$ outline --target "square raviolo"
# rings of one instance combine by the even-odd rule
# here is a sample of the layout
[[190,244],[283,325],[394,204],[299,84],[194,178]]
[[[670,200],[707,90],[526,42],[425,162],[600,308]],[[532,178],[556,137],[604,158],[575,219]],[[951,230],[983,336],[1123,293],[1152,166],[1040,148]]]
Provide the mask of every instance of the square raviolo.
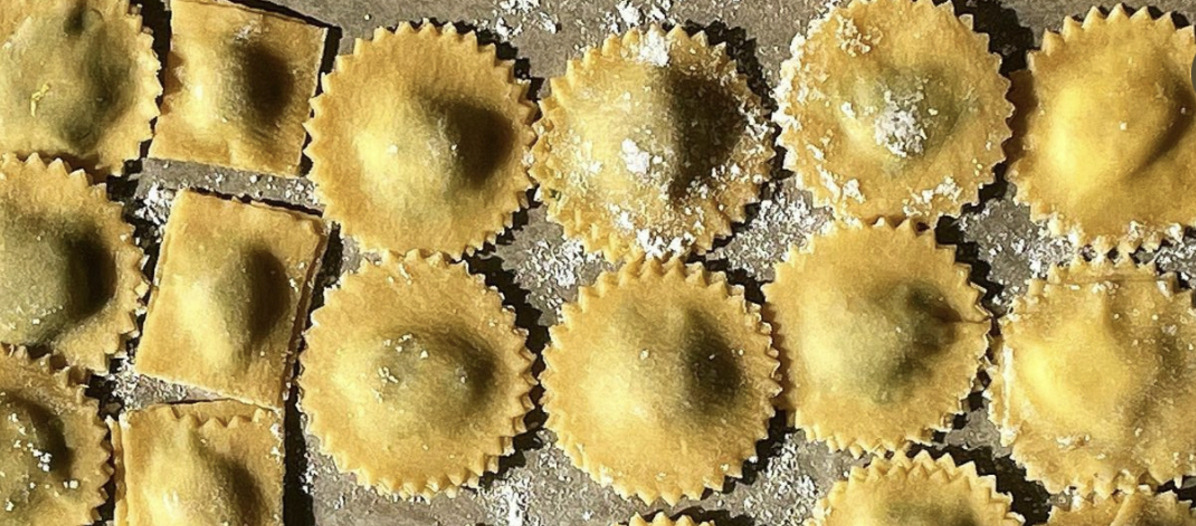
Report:
[[281,415],[231,400],[190,404],[160,405],[123,414],[119,423],[111,423],[117,470],[115,525],[122,526],[194,525],[217,524],[256,526],[282,526],[282,509],[284,466],[282,456]]
[[298,174],[305,133],[303,123],[309,112],[308,99],[314,94],[327,31],[291,18],[246,8],[228,2],[208,0],[175,0],[172,4],[172,35],[162,112],[150,154],[155,157],[214,164],[242,170],[293,176]]
[[237,400],[279,409],[284,401],[286,381],[310,296],[312,279],[316,274],[326,243],[326,233],[319,217],[257,204],[248,204],[187,191],[177,196],[165,234],[141,344],[135,358],[135,369],[143,374],[208,390]]

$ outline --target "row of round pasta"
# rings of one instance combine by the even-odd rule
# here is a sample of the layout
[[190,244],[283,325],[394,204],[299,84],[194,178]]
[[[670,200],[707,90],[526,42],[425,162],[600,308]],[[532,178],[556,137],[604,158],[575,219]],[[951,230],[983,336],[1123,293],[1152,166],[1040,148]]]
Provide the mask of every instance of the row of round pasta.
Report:
[[[793,251],[766,289],[763,313],[720,273],[676,260],[635,260],[602,275],[564,307],[544,354],[543,405],[557,447],[594,479],[627,497],[670,503],[724,489],[725,480],[741,475],[777,406],[806,437],[858,456],[894,452],[901,459],[912,444],[927,443],[967,409],[965,400],[978,389],[990,400],[991,418],[1016,461],[1053,493],[1068,491],[1093,499],[1076,510],[1117,508],[1124,501],[1153,501],[1148,490],[1196,472],[1196,444],[1187,415],[1195,407],[1196,323],[1189,291],[1179,292],[1173,275],[1159,277],[1153,268],[1107,261],[1079,262],[1050,272],[1000,321],[1003,336],[993,347],[996,363],[989,363],[991,315],[978,303],[982,292],[968,281],[969,268],[955,262],[953,249],[936,245],[932,235],[907,222],[900,225],[842,226]],[[453,420],[433,415],[488,405],[467,387],[479,376],[502,386],[494,374],[462,367],[462,363],[500,363],[500,359],[460,358],[437,364],[425,360],[470,349],[498,351],[514,326],[511,312],[504,324],[472,311],[480,303],[463,290],[431,282],[426,268],[452,265],[414,253],[366,267],[328,295],[326,305],[314,313],[299,380],[312,432],[334,444],[325,450],[363,482],[400,495],[431,495],[481,476],[485,463],[437,477],[411,476],[410,457],[380,459],[370,453],[381,443],[428,452],[428,435],[402,438],[404,429],[438,429],[457,446],[468,440]],[[883,517],[916,503],[938,511],[904,512],[910,517],[986,517],[984,525],[1012,520],[1007,500],[970,475],[926,474],[928,458],[896,472],[916,471],[938,482],[968,480],[939,491],[863,474],[869,484],[896,485],[868,498],[868,490],[848,490],[849,500],[824,502],[826,521],[866,509]],[[336,408],[373,396],[384,406],[390,379],[361,383],[374,370],[411,370],[392,361],[394,352],[418,367],[440,368],[441,385],[392,403],[427,408],[388,423],[380,414],[339,412]],[[491,416],[510,436],[522,430],[519,405]],[[526,375],[532,358],[527,354],[507,377],[525,394],[536,382]],[[452,310],[463,317],[438,336],[416,330],[435,315],[441,328],[454,320],[435,314]],[[352,316],[368,305],[386,321],[353,322]],[[400,335],[390,346],[374,344],[376,334]],[[976,376],[984,368],[993,382],[982,390]],[[455,301],[454,308],[427,308],[429,302]],[[991,502],[951,492],[977,490]],[[486,332],[469,336],[463,327],[486,327]],[[483,428],[474,412],[472,430]],[[466,279],[465,268],[451,271]]]
[[[720,44],[711,46],[705,34],[648,27],[612,37],[571,61],[536,107],[528,98],[528,85],[474,33],[428,23],[379,30],[336,61],[314,100],[325,31],[301,21],[236,5],[189,0],[172,7],[172,38],[162,108],[155,130],[158,64],[139,19],[124,0],[80,0],[52,6],[22,0],[1,30],[13,49],[6,76],[28,78],[11,87],[0,151],[64,158],[101,174],[118,173],[153,134],[150,155],[297,176],[306,129],[316,194],[345,234],[374,250],[439,250],[455,257],[480,249],[508,227],[535,184],[552,220],[612,261],[704,252],[742,220],[770,175],[775,121],[787,169],[841,220],[912,219],[929,224],[973,201],[1008,153],[1008,177],[1036,219],[1049,222],[1054,232],[1098,249],[1154,247],[1194,222],[1182,192],[1191,172],[1193,91],[1188,80],[1189,56],[1196,52],[1191,28],[1177,29],[1171,17],[1115,7],[1106,14],[1096,9],[1043,36],[1042,50],[1029,52],[1028,69],[1003,78],[1000,57],[988,51],[988,37],[973,31],[970,16],[956,17],[951,3],[897,0],[854,1],[832,9],[796,39],[774,94],[779,107],[771,116]],[[89,7],[79,34],[57,30],[75,18],[69,3]],[[67,45],[91,50],[91,70],[75,55],[56,53]]]
[[[602,275],[565,308],[544,353],[543,404],[556,445],[595,481],[650,504],[719,491],[754,457],[778,406],[809,439],[824,441],[831,449],[879,455],[834,488],[817,510],[817,524],[850,524],[862,516],[932,521],[970,517],[982,524],[1020,524],[1009,499],[970,466],[956,467],[949,457],[905,456],[911,444],[925,443],[963,410],[980,368],[990,368],[991,416],[1015,459],[1052,492],[1072,491],[1086,497],[1052,519],[1060,524],[1088,524],[1127,514],[1187,525],[1196,518],[1171,495],[1152,495],[1151,488],[1196,472],[1196,447],[1188,415],[1196,404],[1192,292],[1177,292],[1174,278],[1129,263],[1081,262],[1053,271],[1003,318],[995,365],[985,365],[991,317],[979,304],[980,291],[968,282],[968,270],[929,234],[908,222],[899,225],[843,226],[814,239],[779,266],[762,310],[720,273],[678,260],[635,260]],[[460,263],[414,251],[403,256],[389,255],[343,278],[312,316],[298,380],[310,431],[339,468],[384,493],[404,496],[452,494],[498,468],[498,458],[511,453],[531,403],[533,358],[504,298]],[[205,456],[224,449],[281,469],[280,428],[263,411],[239,404],[244,418],[212,416],[189,424],[181,412],[153,426],[132,410],[112,430],[118,456],[119,511],[146,517],[243,517],[249,508],[218,505],[235,491],[218,484],[155,484],[166,458],[185,481],[219,474],[204,466]],[[88,461],[71,464],[77,486],[64,493],[51,474],[52,430],[32,407],[57,407],[73,456],[90,459],[104,448],[88,442],[98,409],[66,371],[53,370],[48,357],[32,363],[21,350],[5,353],[0,388],[16,453],[5,457],[7,472],[23,493],[68,510],[91,499],[108,475]],[[205,373],[247,378],[211,353],[207,371],[189,371],[180,383],[205,386]],[[154,496],[183,487],[221,489],[172,500]],[[218,395],[248,400],[250,384],[213,388]],[[251,432],[249,422],[259,425],[258,442],[214,438]],[[197,434],[203,441],[173,440],[178,432]],[[18,513],[46,512],[23,501]],[[199,202],[185,193],[179,203]]]

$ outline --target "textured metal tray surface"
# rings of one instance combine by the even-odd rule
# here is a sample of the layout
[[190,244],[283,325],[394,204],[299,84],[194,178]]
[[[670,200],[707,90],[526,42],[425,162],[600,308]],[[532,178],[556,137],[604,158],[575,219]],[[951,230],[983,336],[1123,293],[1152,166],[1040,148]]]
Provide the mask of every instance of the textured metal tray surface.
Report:
[[[544,96],[544,79],[562,73],[566,60],[609,35],[635,25],[657,22],[707,30],[714,42],[725,42],[757,93],[767,100],[793,37],[828,8],[824,0],[278,0],[273,4],[250,0],[249,5],[296,15],[332,29],[323,70],[330,71],[334,54],[350,52],[356,38],[367,38],[375,28],[414,19],[462,23],[481,31],[485,40],[497,43],[503,57],[519,60],[519,73],[532,82],[534,96]],[[528,416],[529,432],[516,439],[517,452],[502,460],[500,472],[457,497],[421,502],[396,501],[359,486],[319,451],[317,438],[306,435],[294,385],[287,413],[287,526],[476,525],[510,526],[607,525],[653,509],[624,499],[591,481],[552,446],[553,436],[540,427],[545,417],[538,409]],[[802,523],[817,499],[857,461],[805,441],[801,432],[785,429],[779,416],[743,479],[728,483],[727,490],[668,509],[717,520],[721,526],[784,526]],[[468,259],[470,267],[503,291],[509,304],[517,308],[519,324],[530,332],[529,348],[542,350],[557,309],[608,265],[562,237],[561,228],[546,221],[543,209],[535,204],[497,244]],[[1024,287],[1025,280],[1074,255],[1074,248],[1029,219],[1028,211],[1009,200],[1014,190],[1000,180],[1003,166],[997,166],[998,182],[982,191],[982,203],[936,225],[939,241],[957,246],[959,260],[973,265],[973,279],[987,289],[986,305],[998,315]],[[110,180],[111,197],[126,204],[126,216],[137,226],[139,241],[150,256],[146,271],[152,273],[173,192],[186,186],[311,211],[320,210],[306,179],[285,179],[191,164],[148,159],[132,164],[130,178]],[[752,219],[730,240],[702,259],[712,268],[726,271],[756,302],[761,300],[760,285],[771,278],[771,265],[825,222],[830,214],[811,206],[808,195],[796,188],[791,175],[778,169],[762,203],[751,208]],[[956,418],[954,431],[940,435],[925,449],[975,463],[983,474],[996,474],[999,489],[1013,494],[1016,508],[1031,524],[1044,523],[1051,502],[1068,496],[1051,496],[1039,485],[1028,481],[998,442],[979,389],[987,382],[981,374],[967,413]],[[991,36],[991,49],[1005,57],[1005,73],[1024,67],[1026,51],[1036,46],[1044,29],[1057,29],[1065,16],[1081,15],[1091,7],[1091,0],[959,0],[956,12],[973,15],[977,30]],[[93,382],[108,415],[158,402],[208,398],[204,393],[142,377],[117,363],[112,374]],[[355,267],[361,257],[351,241],[334,236],[319,280],[313,309],[322,304],[321,290]],[[1152,254],[1139,254],[1188,280],[1196,270],[1196,242],[1190,238]],[[162,58],[169,45],[169,13],[164,0],[144,0],[140,3]],[[1190,16],[1196,12],[1196,0],[1170,0],[1152,6]],[[1180,494],[1190,499],[1196,492],[1185,488]]]

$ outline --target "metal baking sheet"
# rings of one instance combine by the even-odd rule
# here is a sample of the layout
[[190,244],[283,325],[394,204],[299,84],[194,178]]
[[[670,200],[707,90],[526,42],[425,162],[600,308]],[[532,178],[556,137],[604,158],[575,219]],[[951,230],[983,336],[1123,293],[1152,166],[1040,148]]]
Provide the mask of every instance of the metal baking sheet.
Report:
[[[368,37],[375,27],[425,19],[466,24],[499,46],[501,56],[519,61],[519,73],[532,82],[534,96],[545,95],[544,79],[562,73],[566,60],[611,34],[651,22],[705,30],[715,42],[724,42],[757,93],[768,100],[793,36],[834,3],[818,0],[279,0],[275,4],[247,0],[248,5],[298,16],[331,29],[324,71],[330,70],[334,54],[351,51],[355,39]],[[573,467],[554,446],[538,409],[528,417],[530,431],[516,439],[517,452],[502,461],[500,471],[458,497],[411,502],[393,500],[358,485],[319,451],[318,439],[305,433],[294,385],[287,413],[287,466],[285,519],[288,526],[474,525],[509,526],[609,525],[655,508],[624,500]],[[721,526],[785,526],[801,524],[818,498],[857,461],[805,441],[800,431],[786,430],[779,416],[742,480],[730,482],[726,491],[668,509],[718,521]],[[540,352],[560,305],[609,266],[562,237],[561,228],[546,221],[543,208],[534,206],[518,216],[515,227],[494,246],[468,259],[470,267],[501,289],[519,314],[518,323],[530,332],[529,348]],[[984,302],[996,313],[1003,313],[1010,299],[1023,291],[1026,280],[1075,255],[1075,248],[1029,219],[1028,211],[1009,200],[1015,190],[1000,180],[983,191],[983,202],[935,228],[940,242],[956,245],[960,260],[973,265],[973,278],[988,291]],[[131,177],[110,180],[110,195],[126,205],[126,217],[137,226],[138,240],[150,256],[146,272],[152,272],[171,199],[179,188],[194,187],[230,196],[241,196],[307,211],[320,211],[307,180],[286,179],[191,164],[148,159],[130,164]],[[772,264],[822,226],[830,213],[814,207],[788,174],[778,168],[761,204],[752,207],[750,222],[703,259],[710,267],[725,271],[756,301],[761,301],[760,285],[771,278]],[[956,430],[938,436],[926,449],[976,463],[981,474],[996,474],[999,489],[1013,494],[1016,508],[1032,524],[1044,523],[1051,503],[1069,497],[1048,495],[1040,485],[1028,481],[999,445],[995,428],[987,421],[984,399],[977,391],[970,399],[970,411],[956,419]],[[1005,57],[1005,72],[1023,68],[1025,52],[1037,45],[1045,28],[1057,29],[1064,17],[1086,13],[1092,0],[957,0],[956,12],[973,16],[978,30],[991,36],[991,49]],[[104,399],[108,415],[158,402],[209,398],[205,393],[142,377],[119,362],[108,377],[95,379],[93,392]],[[361,256],[352,242],[336,236],[330,246],[317,289],[324,288],[355,267]],[[1188,279],[1196,272],[1196,244],[1190,237],[1155,254],[1138,255]],[[168,48],[168,6],[161,0],[142,0],[141,4],[161,57]],[[1196,0],[1162,0],[1153,4],[1162,11],[1196,14]],[[1186,488],[1180,494],[1190,499],[1196,492]],[[318,289],[312,308],[323,303]],[[110,519],[111,504],[102,511]]]

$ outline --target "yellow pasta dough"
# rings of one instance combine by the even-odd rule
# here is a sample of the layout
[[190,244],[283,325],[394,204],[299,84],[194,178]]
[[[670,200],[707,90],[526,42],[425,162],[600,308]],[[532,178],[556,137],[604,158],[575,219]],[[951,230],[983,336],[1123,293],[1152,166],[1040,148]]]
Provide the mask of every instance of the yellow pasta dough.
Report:
[[580,59],[570,60],[565,76],[551,80],[551,96],[541,101],[540,137],[535,147],[532,175],[541,185],[539,196],[546,202],[549,217],[563,226],[567,235],[581,239],[588,251],[601,252],[612,261],[633,258],[637,254],[678,256],[709,250],[715,239],[731,234],[731,224],[745,220],[744,206],[756,200],[759,186],[767,179],[773,154],[764,108],[721,45],[709,46],[705,32],[690,36],[679,26],[666,33],[655,26],[607,38],[600,48],[588,49]]
[[1019,134],[1012,150],[1008,178],[1018,186],[1017,200],[1030,205],[1034,219],[1047,219],[1055,235],[1069,235],[1076,244],[1092,243],[1100,253],[1116,246],[1129,252],[1141,245],[1153,249],[1163,238],[1179,238],[1183,226],[1196,224],[1196,214],[1189,190],[1196,180],[1196,128],[1191,125],[1196,113],[1196,96],[1190,80],[1190,67],[1196,47],[1192,26],[1177,30],[1169,12],[1155,20],[1145,6],[1131,15],[1119,4],[1107,16],[1094,6],[1082,23],[1070,18],[1064,20],[1061,33],[1046,32],[1041,50],[1028,54],[1028,70],[1015,77],[1014,99],[1019,109],[1014,125]]
[[1071,486],[1083,494],[1109,495],[1114,489],[1133,490],[1140,484],[1158,485],[1196,472],[1196,390],[1196,320],[1190,291],[1177,292],[1174,274],[1158,278],[1152,266],[1136,267],[1129,261],[1115,265],[1104,260],[1092,264],[1078,261],[1071,266],[1052,270],[1047,280],[1032,282],[1026,296],[1015,301],[1010,314],[1002,320],[1003,346],[990,390],[993,399],[992,416],[1002,431],[1002,442],[1012,447],[1012,457],[1026,467],[1028,478],[1042,481],[1048,491],[1059,492]]
[[242,401],[281,409],[313,285],[328,238],[319,217],[256,204],[248,204],[184,190],[175,199],[163,242],[143,335],[135,360],[135,370],[147,375],[197,387]]
[[315,91],[327,30],[295,19],[247,8],[221,0],[176,0],[171,3],[171,45],[163,106],[150,156],[213,164],[244,170],[298,176],[305,133],[303,125],[310,111],[308,101]]
[[838,216],[872,221],[878,218],[914,218],[933,225],[940,216],[958,214],[964,204],[977,201],[980,186],[993,180],[992,168],[1004,158],[1002,143],[1012,135],[1006,122],[1014,108],[1005,98],[1010,83],[999,74],[1000,57],[988,51],[988,37],[974,32],[970,16],[956,18],[952,3],[927,0],[855,0],[833,9],[793,43],[794,57],[782,66],[782,80],[777,93],[779,109],[773,117],[783,129],[777,142],[788,150],[784,165],[795,172],[818,204],[832,207]]
[[475,485],[482,474],[497,470],[499,457],[513,451],[513,437],[525,430],[523,419],[530,406],[532,356],[525,348],[526,334],[515,326],[515,313],[502,305],[502,296],[460,264],[449,264],[442,253],[427,257],[413,251],[405,256],[385,256],[380,264],[365,262],[361,270],[344,278],[340,287],[327,292],[325,305],[313,314],[313,325],[306,335],[307,348],[302,357],[302,406],[310,417],[310,430],[340,470],[354,473],[361,484],[404,497],[455,494],[462,485]]
[[217,401],[190,404],[160,405],[123,414],[119,423],[110,423],[117,460],[117,490],[115,526],[209,525],[249,526],[282,526],[283,474],[281,414],[232,401]]
[[393,32],[379,28],[370,41],[357,40],[353,54],[338,58],[334,71],[323,78],[323,93],[312,101],[314,115],[307,125],[313,140],[306,150],[313,163],[310,177],[316,184],[316,195],[326,204],[325,217],[341,223],[343,231],[370,249],[404,252],[414,249],[442,251],[454,257],[476,251],[513,223],[513,214],[527,204],[527,190],[532,186],[524,162],[535,136],[530,124],[535,108],[526,98],[527,84],[514,78],[512,62],[498,59],[493,45],[480,46],[475,32],[462,33],[450,23],[442,28],[426,22],[417,29],[404,22]]
[[1083,501],[1067,510],[1054,509],[1047,526],[1196,526],[1196,516],[1188,503],[1178,501],[1175,493],[1152,495],[1149,488],[1141,489],[1093,502]]
[[153,40],[147,29],[143,29],[139,7],[131,6],[128,0],[8,0],[0,12],[0,111],[0,151],[26,156],[34,153],[64,159],[102,175],[121,173],[124,161],[140,157],[141,144],[151,137],[151,122],[158,114],[156,99],[162,92],[157,76],[160,65],[152,49]]
[[629,522],[627,526],[716,526],[711,522],[705,522],[697,523],[691,518],[687,516],[683,516],[674,521],[663,513],[658,513],[649,521],[640,516],[636,516]]
[[36,154],[24,161],[7,154],[0,158],[0,299],[0,342],[56,351],[72,365],[106,373],[110,355],[123,352],[124,339],[136,333],[135,317],[148,286],[141,271],[143,252],[132,243],[133,228],[122,220],[121,205],[108,201],[104,185],[89,186],[89,177],[82,171],[73,172],[59,159],[46,165]]
[[877,458],[867,467],[853,467],[846,481],[837,482],[814,512],[814,519],[807,522],[807,526],[853,526],[864,525],[887,526],[1022,526],[1022,518],[1011,511],[1012,498],[997,492],[995,480],[992,476],[979,477],[972,463],[957,467],[948,455],[934,460],[925,451],[911,459],[899,453],[893,460]]
[[557,434],[557,444],[577,466],[603,485],[610,485],[625,498],[635,496],[650,504],[658,498],[673,505],[683,497],[699,498],[706,487],[721,492],[727,477],[741,477],[743,461],[755,455],[757,441],[767,436],[767,422],[775,413],[771,399],[781,390],[775,377],[778,365],[767,325],[761,321],[758,307],[745,301],[742,289],[727,284],[725,275],[673,259],[666,262],[638,259],[625,264],[619,271],[602,273],[594,286],[580,289],[578,302],[564,305],[561,322],[551,330],[552,343],[544,353],[546,369],[542,375],[547,427]]
[[962,401],[970,392],[988,345],[989,315],[979,304],[980,290],[968,282],[969,268],[955,262],[953,249],[937,246],[932,232],[918,232],[912,221],[893,227],[882,221],[873,226],[838,226],[799,249],[794,246],[787,261],[777,266],[775,281],[764,288],[778,346],[786,362],[788,386],[783,399],[794,424],[807,431],[807,438],[827,441],[832,449],[849,451],[858,456],[867,451],[900,450],[909,443],[929,441],[932,430],[947,430],[953,415],[962,411]]
[[24,350],[0,344],[0,485],[0,524],[15,526],[88,526],[99,519],[97,508],[105,502],[107,495],[104,487],[111,475],[109,466],[110,450],[105,440],[107,432],[99,418],[98,402],[84,395],[85,386],[71,379],[70,370],[53,370],[48,356],[32,361]]

